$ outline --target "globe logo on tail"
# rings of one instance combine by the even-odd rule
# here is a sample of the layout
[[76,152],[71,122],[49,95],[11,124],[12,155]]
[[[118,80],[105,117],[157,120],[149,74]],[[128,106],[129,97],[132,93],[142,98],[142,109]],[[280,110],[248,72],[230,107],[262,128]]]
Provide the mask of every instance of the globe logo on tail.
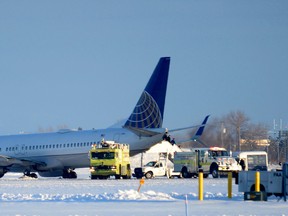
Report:
[[162,126],[162,118],[160,110],[156,102],[152,96],[146,91],[144,91],[141,96],[134,109],[132,113],[125,124],[126,127],[145,128],[158,128]]

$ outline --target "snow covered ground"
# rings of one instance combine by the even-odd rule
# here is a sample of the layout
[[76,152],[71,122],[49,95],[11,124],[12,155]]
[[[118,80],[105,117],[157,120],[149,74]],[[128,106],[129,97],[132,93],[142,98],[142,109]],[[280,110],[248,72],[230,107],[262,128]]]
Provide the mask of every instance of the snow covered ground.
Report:
[[227,199],[227,179],[214,179],[212,178],[204,179],[204,201],[198,201],[198,179],[170,179],[162,178],[146,180],[139,193],[137,191],[139,184],[139,180],[135,179],[127,180],[117,180],[113,179],[103,180],[90,180],[88,169],[75,170],[78,172],[78,179],[67,180],[56,178],[20,179],[21,174],[6,174],[0,181],[0,215],[69,215],[74,216],[79,215],[96,215],[100,216],[113,215],[121,216],[140,215],[155,215],[159,216],[164,215],[169,216],[186,215],[185,196],[188,200],[187,209],[189,216],[196,215],[288,215],[288,204],[281,200],[279,202],[275,196],[269,197],[267,202],[243,201],[243,194],[238,192],[238,186],[233,184],[233,199]]

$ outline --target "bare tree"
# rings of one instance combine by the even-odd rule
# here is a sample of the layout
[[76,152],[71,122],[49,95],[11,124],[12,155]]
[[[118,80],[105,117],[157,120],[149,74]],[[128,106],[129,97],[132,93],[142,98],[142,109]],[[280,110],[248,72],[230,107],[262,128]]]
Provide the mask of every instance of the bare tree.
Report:
[[245,114],[244,112],[240,111],[233,111],[228,114],[227,114],[225,123],[226,122],[233,127],[231,128],[234,129],[236,131],[236,135],[237,145],[236,151],[241,151],[241,147],[240,143],[241,137],[241,130],[244,130],[248,123],[249,119]]
[[[217,146],[226,148],[229,151],[240,151],[263,150],[267,151],[270,159],[273,161],[277,161],[277,149],[278,151],[278,159],[281,155],[279,149],[282,150],[280,144],[270,139],[269,143],[265,143],[270,145],[269,147],[264,145],[259,145],[259,140],[268,140],[268,126],[263,124],[257,123],[259,124],[250,123],[249,117],[246,116],[244,112],[238,111],[233,111],[222,117],[212,117],[208,122],[206,126],[203,134],[200,138],[202,142],[189,142],[180,146],[191,147],[202,147]],[[241,139],[246,141],[241,144]],[[288,154],[288,147],[286,151],[286,154]],[[195,132],[190,135],[193,136]]]
[[246,128],[242,132],[242,137],[245,141],[245,142],[242,147],[242,150],[266,150],[267,146],[263,145],[265,144],[264,142],[262,146],[260,142],[258,141],[267,140],[268,136],[268,129],[266,125],[261,124],[257,124],[249,123],[251,124],[247,124]]

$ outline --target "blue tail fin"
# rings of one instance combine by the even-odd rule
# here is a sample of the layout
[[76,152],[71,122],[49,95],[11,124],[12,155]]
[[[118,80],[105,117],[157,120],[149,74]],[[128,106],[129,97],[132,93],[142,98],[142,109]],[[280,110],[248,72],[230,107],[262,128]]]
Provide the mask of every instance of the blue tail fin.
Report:
[[166,93],[169,70],[170,62],[170,57],[161,57],[148,83],[136,105],[132,113],[126,122],[124,126],[126,127],[143,128],[158,128],[162,127],[164,111]]

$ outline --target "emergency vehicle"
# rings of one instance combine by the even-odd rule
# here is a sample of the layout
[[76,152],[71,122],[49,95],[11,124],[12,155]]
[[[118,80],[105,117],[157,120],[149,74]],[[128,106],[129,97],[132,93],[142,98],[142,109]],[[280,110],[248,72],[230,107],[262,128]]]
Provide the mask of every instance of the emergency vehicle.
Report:
[[102,142],[92,147],[89,153],[90,157],[90,173],[91,179],[106,179],[111,176],[115,176],[116,179],[124,178],[125,179],[131,178],[130,158],[129,151],[129,144],[124,144],[116,143],[113,141],[100,141]]
[[226,149],[218,147],[212,147],[208,148],[193,148],[188,152],[177,152],[174,156],[174,171],[181,171],[182,177],[187,178],[193,177],[198,175],[199,170],[203,171],[204,178],[208,177],[209,174],[212,174],[213,178],[218,178],[220,174],[220,176],[227,175],[228,172],[233,172],[233,174],[238,172],[242,169],[238,162],[232,157],[230,157]]

